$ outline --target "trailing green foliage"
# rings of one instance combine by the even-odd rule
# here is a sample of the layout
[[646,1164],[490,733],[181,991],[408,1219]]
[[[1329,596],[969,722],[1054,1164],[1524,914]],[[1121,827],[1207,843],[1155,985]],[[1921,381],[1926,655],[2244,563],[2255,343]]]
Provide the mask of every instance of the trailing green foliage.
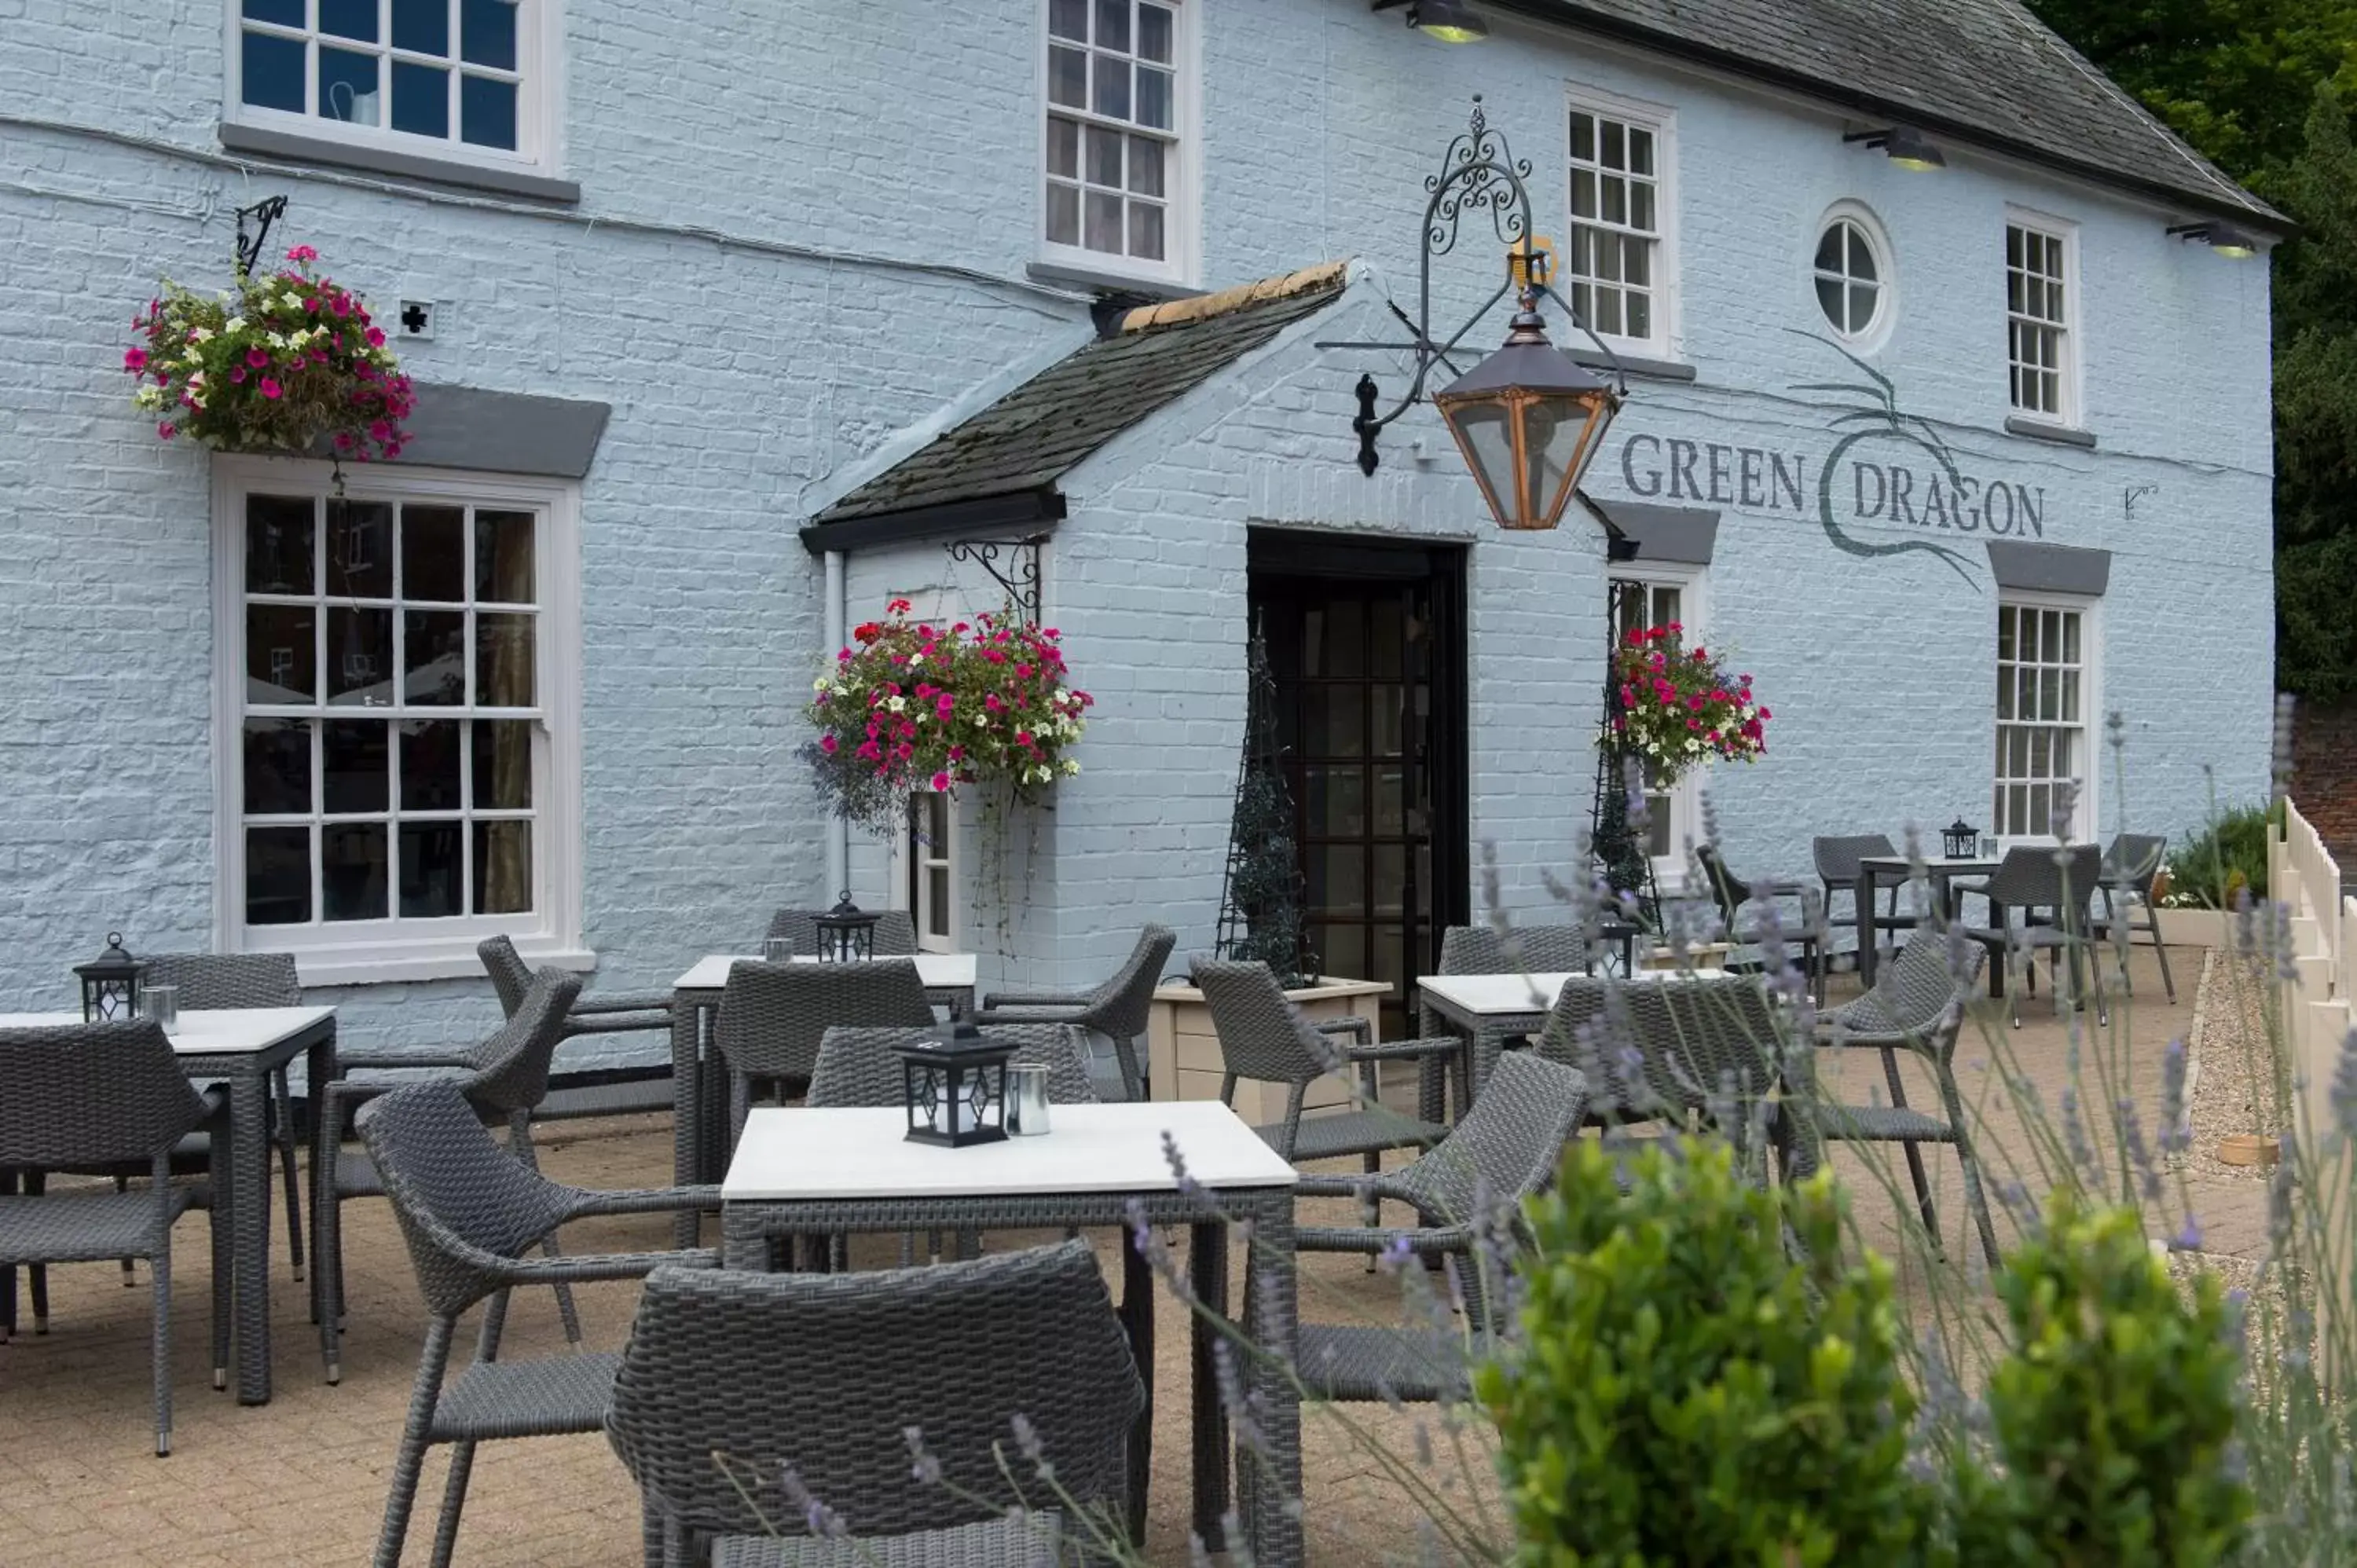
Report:
[[[1632,1187],[1623,1195],[1612,1159],[1595,1141],[1580,1141],[1566,1156],[1556,1193],[1534,1204],[1522,1346],[1479,1374],[1477,1391],[1497,1423],[1520,1563],[1562,1568],[1712,1563],[1731,1568],[1889,1568],[1921,1558],[1932,1498],[1905,1467],[1913,1399],[1900,1373],[1900,1333],[1889,1266],[1878,1258],[1843,1262],[1841,1203],[1827,1176],[1771,1192],[1741,1182],[1727,1146],[1698,1142],[1651,1148],[1629,1165]],[[1787,1257],[1787,1228],[1806,1261]]]
[[2028,1238],[2008,1258],[1996,1284],[2009,1324],[2012,1350],[1992,1371],[1986,1397],[1996,1464],[1968,1455],[1957,1464],[1957,1533],[1963,1562],[1975,1568],[2207,1568],[2232,1559],[2253,1509],[2251,1492],[2228,1462],[2237,1417],[2238,1359],[2219,1282],[2206,1272],[2190,1283],[2189,1301],[2148,1244],[2132,1208],[2082,1209],[2067,1192],[2057,1191],[2042,1234]]
[[2255,903],[2267,895],[2267,843],[2282,820],[2280,807],[2254,805],[2227,811],[2188,836],[2168,858],[2172,886],[2168,901],[2175,905],[2223,909],[2238,908],[2245,890]]

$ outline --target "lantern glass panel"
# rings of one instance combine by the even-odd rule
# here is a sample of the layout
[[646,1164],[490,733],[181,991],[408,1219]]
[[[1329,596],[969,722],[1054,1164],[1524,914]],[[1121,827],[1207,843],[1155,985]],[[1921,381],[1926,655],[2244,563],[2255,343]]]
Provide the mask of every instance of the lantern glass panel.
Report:
[[1508,405],[1501,401],[1484,400],[1446,406],[1443,412],[1497,521],[1510,527],[1515,515],[1513,424]]

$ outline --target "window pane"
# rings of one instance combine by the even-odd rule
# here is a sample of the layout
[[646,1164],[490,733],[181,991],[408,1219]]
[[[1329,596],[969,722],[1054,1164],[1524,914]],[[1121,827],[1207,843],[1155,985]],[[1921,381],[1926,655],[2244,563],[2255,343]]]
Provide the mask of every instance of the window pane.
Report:
[[1815,284],[1817,296],[1823,312],[1828,321],[1838,331],[1846,331],[1848,328],[1845,313],[1845,286],[1835,279],[1818,278]]
[[378,8],[377,0],[317,0],[318,30],[322,33],[365,42],[377,42]]
[[535,704],[534,665],[535,617],[516,614],[481,613],[477,616],[476,650],[476,701],[479,705],[500,707],[528,707]]
[[1080,242],[1080,200],[1077,188],[1050,183],[1047,192],[1047,224],[1049,241],[1058,244],[1077,245]]
[[330,596],[351,598],[391,598],[393,592],[393,508],[387,503],[328,501],[327,507],[327,592]]
[[1173,123],[1173,92],[1171,73],[1141,66],[1136,70],[1136,102],[1135,119],[1138,124],[1159,129],[1169,129]]
[[1850,272],[1853,276],[1870,281],[1878,279],[1878,270],[1871,244],[1862,229],[1849,225]]
[[1618,170],[1626,168],[1625,143],[1625,127],[1620,123],[1608,120],[1601,122],[1600,153],[1598,161],[1603,167]]
[[1129,254],[1138,258],[1159,261],[1165,259],[1165,233],[1164,209],[1151,203],[1133,202],[1129,209]]
[[300,28],[307,25],[305,0],[242,0],[242,14],[245,18]]
[[311,918],[310,829],[298,826],[248,828],[245,833],[245,921],[251,926],[307,923]]
[[378,56],[321,46],[317,52],[317,113],[323,117],[341,122],[373,126],[380,124],[378,76]]
[[1131,113],[1130,67],[1126,61],[1095,54],[1092,59],[1093,93],[1091,105],[1097,113],[1112,118],[1127,119]]
[[1631,126],[1627,132],[1629,151],[1628,166],[1632,172],[1651,176],[1653,172],[1653,133]]
[[388,609],[356,609],[330,606],[327,621],[328,696],[331,704],[389,705],[393,700],[393,612]]
[[945,939],[950,935],[951,909],[951,881],[949,868],[936,865],[927,869],[927,935]]
[[1165,149],[1163,144],[1145,136],[1133,136],[1128,139],[1127,183],[1129,190],[1135,194],[1159,198],[1165,195]]
[[1168,64],[1173,61],[1174,17],[1171,12],[1159,6],[1141,4],[1137,11],[1138,36],[1136,52],[1143,59]]
[[511,82],[468,75],[462,78],[460,89],[461,139],[468,144],[512,150],[517,146],[516,84]]
[[448,0],[392,0],[392,42],[396,48],[445,57],[449,53]]
[[474,822],[474,908],[479,914],[528,912],[533,908],[533,858],[531,822],[511,820]]
[[1630,187],[1630,226],[1651,234],[1657,230],[1654,188],[1648,184],[1635,183]]
[[460,14],[461,57],[468,62],[504,70],[517,70],[516,30],[516,7],[512,0],[461,0]]
[[404,668],[402,695],[407,703],[436,705],[459,704],[465,701],[465,614],[461,611],[411,611],[404,613]]
[[1122,202],[1117,196],[1091,191],[1087,194],[1085,203],[1085,244],[1087,248],[1119,254],[1123,251]]
[[1127,52],[1131,49],[1129,0],[1096,0],[1095,14],[1096,31],[1092,41],[1100,48]]
[[404,812],[457,811],[463,804],[460,774],[460,725],[457,720],[430,720],[400,725],[400,807]]
[[381,721],[327,721],[322,725],[323,811],[331,815],[387,812],[391,805],[389,768],[390,725]]
[[243,726],[242,811],[250,814],[308,813],[312,810],[310,729],[305,721],[286,719],[247,719]]
[[408,600],[463,602],[465,596],[464,513],[462,508],[411,505],[404,506],[401,516],[402,596]]
[[244,103],[300,113],[306,110],[305,77],[307,47],[303,42],[249,31],[242,35],[241,56],[241,94]]
[[1629,283],[1642,285],[1651,284],[1652,242],[1624,236],[1620,246],[1624,279]]
[[393,96],[391,128],[412,134],[445,139],[448,136],[448,83],[447,71],[397,60],[391,67]]
[[321,860],[322,918],[331,921],[384,918],[388,912],[388,866],[387,827],[382,823],[330,823],[321,827]]
[[479,600],[525,605],[536,601],[533,548],[534,513],[480,510],[476,515],[476,595]]
[[1873,285],[1855,284],[1849,286],[1849,331],[1861,333],[1871,324],[1876,312],[1878,290]]
[[1049,0],[1049,33],[1054,37],[1086,43],[1089,7],[1087,0]]
[[1061,118],[1051,118],[1049,124],[1048,148],[1049,172],[1071,180],[1079,178],[1079,158],[1080,129],[1078,123]]
[[246,609],[247,702],[256,703],[310,703],[317,698],[315,666],[316,613],[311,607],[251,605]]
[[1595,156],[1595,124],[1593,116],[1583,113],[1573,113],[1570,117],[1572,157],[1580,161],[1592,161]]
[[1602,217],[1605,221],[1615,224],[1625,224],[1628,220],[1627,199],[1627,181],[1615,177],[1606,177],[1601,184]]
[[1594,173],[1584,169],[1575,171],[1572,177],[1572,209],[1575,217],[1592,218],[1597,214],[1597,177]]
[[479,720],[472,722],[472,805],[479,810],[528,810],[533,804],[531,720]]
[[309,498],[253,495],[247,499],[245,588],[252,593],[308,595],[314,591],[314,505]]
[[1090,126],[1086,133],[1087,180],[1093,185],[1118,189],[1123,186],[1123,136],[1118,133]]
[[1082,50],[1056,47],[1049,52],[1049,94],[1051,102],[1064,107],[1082,108],[1086,106],[1087,54]]
[[404,822],[400,828],[400,914],[404,918],[431,918],[457,916],[464,911],[460,847],[466,829],[459,822]]

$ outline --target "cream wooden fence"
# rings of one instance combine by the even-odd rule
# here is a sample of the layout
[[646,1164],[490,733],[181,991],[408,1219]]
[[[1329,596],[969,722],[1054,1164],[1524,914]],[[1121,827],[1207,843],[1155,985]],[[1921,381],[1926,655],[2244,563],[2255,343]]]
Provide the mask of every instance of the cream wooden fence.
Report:
[[2297,979],[2287,1007],[2287,1036],[2296,1080],[2304,1084],[2310,1127],[2330,1126],[2330,1091],[2340,1046],[2352,1023],[2352,998],[2357,983],[2346,941],[2357,936],[2357,901],[2343,895],[2340,869],[2311,823],[2287,799],[2283,832],[2269,837],[2268,895],[2288,913],[2291,958]]

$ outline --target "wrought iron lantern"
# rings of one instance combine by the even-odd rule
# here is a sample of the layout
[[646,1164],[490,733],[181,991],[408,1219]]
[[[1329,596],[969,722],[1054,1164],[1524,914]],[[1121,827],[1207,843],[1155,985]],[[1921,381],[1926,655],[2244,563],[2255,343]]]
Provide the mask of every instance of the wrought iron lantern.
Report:
[[1972,858],[1977,846],[1978,830],[1968,824],[1960,817],[1956,822],[1942,832],[1943,852],[1946,858],[1959,860]]
[[1512,531],[1553,529],[1598,447],[1620,402],[1613,387],[1549,343],[1535,289],[1524,290],[1504,346],[1433,397],[1500,526]]
[[873,956],[874,930],[881,916],[859,910],[846,888],[836,906],[825,913],[815,917],[820,960],[831,961],[866,961]]
[[139,1014],[141,985],[147,965],[124,950],[121,932],[109,932],[106,948],[96,959],[74,968],[81,983],[84,1021],[93,1023],[131,1019]]
[[950,1147],[963,1147],[1004,1140],[1008,1135],[1006,1127],[1007,1063],[1015,1047],[981,1031],[970,1021],[961,1019],[895,1047],[902,1058],[908,1140]]

